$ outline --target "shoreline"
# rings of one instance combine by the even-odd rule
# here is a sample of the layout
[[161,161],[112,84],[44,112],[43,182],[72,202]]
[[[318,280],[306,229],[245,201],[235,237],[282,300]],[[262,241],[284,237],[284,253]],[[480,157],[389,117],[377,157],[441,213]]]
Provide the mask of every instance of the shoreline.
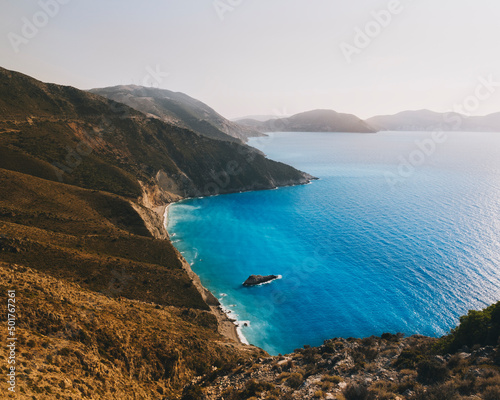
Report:
[[[198,290],[209,307],[212,313],[216,317],[218,324],[218,330],[221,335],[234,341],[239,345],[249,345],[249,343],[241,332],[241,327],[237,324],[235,319],[231,318],[231,310],[224,307],[214,294],[204,287],[198,275],[192,270],[191,266],[179,251],[174,247],[181,261],[184,269],[192,280],[195,286]],[[167,228],[169,207],[175,203],[169,203],[165,206],[158,207],[158,211],[163,211],[163,225],[169,236],[170,241],[172,240]]]
[[[248,323],[248,321],[240,321],[232,318],[233,311],[228,308],[224,307],[221,303],[211,291],[204,287],[198,275],[192,270],[191,266],[174,245],[175,250],[182,263],[183,267],[193,281],[193,283],[209,306],[212,313],[216,316],[218,324],[218,330],[221,335],[234,341],[239,345],[251,345],[243,334],[241,324]],[[156,212],[163,216],[163,229],[167,232],[168,240],[172,241],[172,237],[167,229],[169,208],[173,204],[186,200],[208,197],[220,196],[220,194],[207,196],[182,198],[176,201],[171,202],[156,208]],[[315,180],[320,179],[306,173],[306,182],[277,186],[273,188],[265,189],[256,189],[259,190],[275,190],[283,188],[299,186],[310,184]],[[242,190],[237,192],[223,194],[231,194],[248,192],[256,190]]]

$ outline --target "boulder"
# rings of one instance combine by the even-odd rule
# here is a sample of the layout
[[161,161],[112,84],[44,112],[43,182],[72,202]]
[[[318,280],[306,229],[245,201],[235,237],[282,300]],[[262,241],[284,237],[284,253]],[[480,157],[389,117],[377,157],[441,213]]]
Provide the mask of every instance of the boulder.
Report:
[[275,275],[261,276],[263,275],[252,275],[247,278],[247,280],[242,284],[245,286],[253,286],[272,281],[279,278],[279,276]]

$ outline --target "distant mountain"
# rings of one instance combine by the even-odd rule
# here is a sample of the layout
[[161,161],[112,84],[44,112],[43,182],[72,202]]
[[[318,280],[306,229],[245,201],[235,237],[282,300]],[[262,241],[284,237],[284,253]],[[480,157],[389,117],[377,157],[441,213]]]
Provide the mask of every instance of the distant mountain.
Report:
[[476,131],[487,131],[500,132],[500,112],[482,116],[477,116],[465,118],[465,130]]
[[214,139],[230,141],[245,141],[252,136],[260,136],[260,133],[248,127],[242,126],[223,117],[207,105],[183,93],[154,88],[130,85],[93,89],[89,91],[127,105],[150,116],[156,117],[164,121],[193,131]]
[[364,121],[353,115],[338,113],[332,110],[315,110],[296,114],[290,117],[284,118],[273,119],[262,122],[250,119],[240,120],[238,122],[243,125],[249,126],[262,132],[284,132],[288,131],[295,132],[347,132],[370,133],[376,132],[376,130]]
[[269,114],[271,115],[250,115],[242,117],[234,118],[230,119],[233,121],[238,122],[242,120],[254,120],[262,122],[272,119],[284,118],[284,116],[280,116]]
[[375,116],[366,120],[370,125],[381,131],[427,131],[431,130],[454,131],[500,131],[500,113],[491,114],[486,116],[478,116],[470,117],[454,112],[444,113],[440,113],[428,110],[417,110],[413,111],[405,111],[392,115]]

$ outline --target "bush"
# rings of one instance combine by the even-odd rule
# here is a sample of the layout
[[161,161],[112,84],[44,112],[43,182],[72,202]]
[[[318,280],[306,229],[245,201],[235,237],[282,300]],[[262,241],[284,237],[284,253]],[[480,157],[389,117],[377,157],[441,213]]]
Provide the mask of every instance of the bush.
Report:
[[421,388],[417,390],[415,396],[411,399],[416,400],[456,400],[460,398],[455,387],[451,384],[445,384],[441,385],[427,388],[427,390]]
[[357,384],[350,384],[344,389],[343,394],[346,400],[370,400],[373,398],[372,397],[369,392],[368,389],[365,385]]
[[336,375],[325,375],[322,377],[322,381],[330,382],[334,384],[337,384],[344,381],[345,380],[341,377]]
[[470,310],[466,316],[460,317],[460,322],[459,326],[452,330],[451,334],[441,339],[439,345],[441,351],[446,352],[454,352],[465,346],[471,348],[475,345],[483,346],[488,345],[497,346],[500,334],[500,302],[495,303],[497,304],[492,305],[481,311]]
[[247,399],[254,396],[258,396],[264,391],[273,389],[274,385],[270,383],[264,382],[258,382],[252,379],[248,381],[243,389],[240,393],[239,399]]
[[495,386],[487,388],[483,394],[483,400],[496,400],[500,399],[500,386]]
[[401,369],[412,369],[416,368],[417,364],[424,360],[423,355],[419,353],[414,350],[403,350],[394,364],[394,368]]
[[182,398],[182,400],[199,400],[203,398],[203,392],[200,386],[195,385],[191,385],[185,389]]
[[419,363],[417,367],[418,376],[417,377],[418,381],[424,384],[432,384],[442,382],[448,378],[449,372],[445,365],[435,360],[424,360]]
[[303,380],[303,375],[299,373],[292,373],[288,378],[286,382],[288,386],[295,389],[299,388],[303,383],[304,379]]
[[400,335],[388,333],[384,333],[381,335],[381,339],[387,340],[390,341],[395,341],[393,342],[399,341]]

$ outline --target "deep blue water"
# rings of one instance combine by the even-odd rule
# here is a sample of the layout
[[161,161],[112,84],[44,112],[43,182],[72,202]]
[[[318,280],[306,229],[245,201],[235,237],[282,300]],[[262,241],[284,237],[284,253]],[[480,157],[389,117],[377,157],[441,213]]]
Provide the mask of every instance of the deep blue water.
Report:
[[[418,152],[416,141],[431,138],[429,131],[399,133],[357,134],[333,133],[279,133],[263,139],[252,139],[251,144],[265,152],[270,158],[285,162],[320,178],[309,185],[183,201],[170,207],[168,229],[177,248],[182,252],[202,281],[241,320],[250,322],[241,331],[249,341],[273,354],[290,352],[306,344],[317,345],[332,337],[364,337],[387,332],[438,336],[448,332],[468,309],[480,309],[500,299],[500,133],[448,133],[446,141],[428,147],[428,156]],[[258,287],[246,288],[240,284],[251,274],[280,274],[283,278]],[[411,158],[413,165],[400,166]]]

